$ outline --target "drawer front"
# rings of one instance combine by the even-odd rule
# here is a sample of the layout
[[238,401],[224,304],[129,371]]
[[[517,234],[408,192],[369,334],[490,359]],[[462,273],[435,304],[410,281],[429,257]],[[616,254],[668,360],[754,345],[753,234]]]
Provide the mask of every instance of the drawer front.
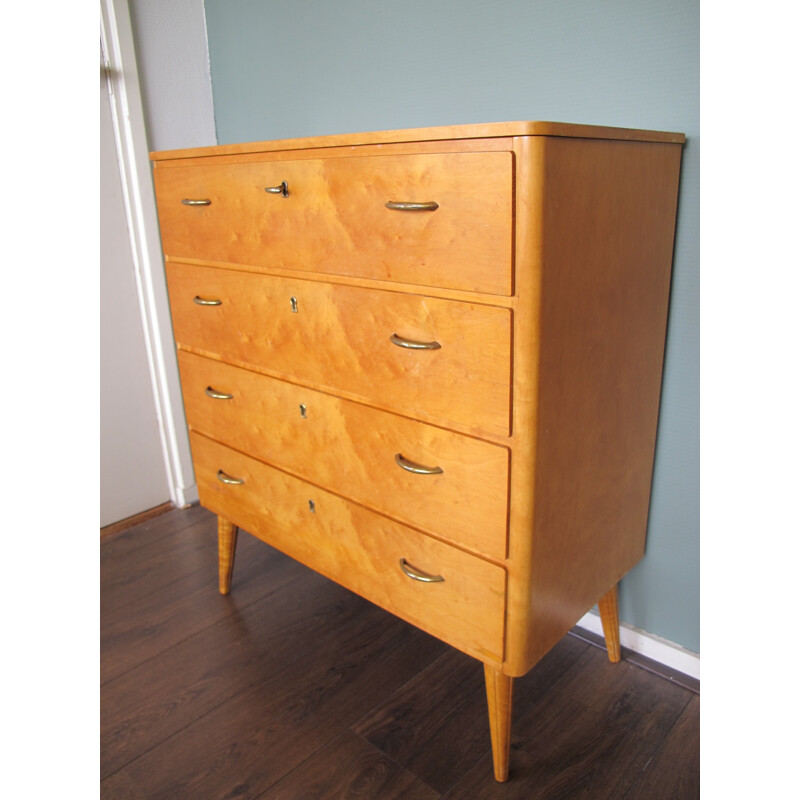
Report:
[[[510,420],[510,368],[511,310],[385,291],[272,277],[238,271],[169,263],[167,273],[174,329],[178,345],[266,371],[271,375],[335,393],[468,432],[508,435]],[[409,342],[441,345],[436,349],[409,349],[389,341],[393,335]]]
[[[505,601],[505,571],[498,566],[437,541],[192,432],[191,443],[201,504],[312,568],[388,610],[474,656],[502,661]],[[441,582],[425,583],[409,578],[400,567],[401,558],[413,569],[445,578]],[[243,480],[243,484],[228,485],[218,479],[220,469],[230,479]]]
[[[200,160],[195,165],[158,167],[154,173],[164,252],[172,259],[192,258],[334,274],[507,295],[512,293],[512,224],[513,155],[507,151],[211,164]],[[436,210],[401,210],[386,208],[386,202],[436,203]],[[289,196],[265,192],[286,182]],[[185,205],[183,201],[211,201],[206,205]]]
[[[245,453],[284,469],[395,518],[498,560],[505,558],[506,540],[509,454],[505,448],[212,360],[183,351],[178,358],[189,427]],[[429,473],[410,471],[422,467],[442,471]]]

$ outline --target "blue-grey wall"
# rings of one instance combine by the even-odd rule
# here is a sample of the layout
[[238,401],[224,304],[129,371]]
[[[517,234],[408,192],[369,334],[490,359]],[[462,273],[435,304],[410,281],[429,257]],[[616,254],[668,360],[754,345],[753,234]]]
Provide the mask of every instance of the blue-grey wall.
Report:
[[621,590],[621,618],[629,623],[699,653],[699,0],[339,0],[205,0],[217,136],[220,143],[448,124],[535,119],[681,131],[686,133],[663,392],[646,558],[624,579]]

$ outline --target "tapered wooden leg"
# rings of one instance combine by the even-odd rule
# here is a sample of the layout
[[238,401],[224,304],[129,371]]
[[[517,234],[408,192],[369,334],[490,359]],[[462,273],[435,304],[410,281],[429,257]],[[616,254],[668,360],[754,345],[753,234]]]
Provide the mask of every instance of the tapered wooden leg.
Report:
[[619,662],[621,657],[620,646],[618,601],[618,586],[616,583],[610,591],[599,600],[598,604],[609,660],[613,663]]
[[230,591],[238,529],[233,523],[218,515],[218,549],[219,571],[219,592],[226,596]]
[[499,782],[504,782],[508,779],[510,748],[511,720],[513,679],[484,663],[485,678],[495,779]]

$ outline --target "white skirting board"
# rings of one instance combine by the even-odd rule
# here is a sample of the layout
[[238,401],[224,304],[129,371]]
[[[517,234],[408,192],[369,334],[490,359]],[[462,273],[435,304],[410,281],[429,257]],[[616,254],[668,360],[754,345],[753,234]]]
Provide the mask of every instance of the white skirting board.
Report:
[[[653,660],[695,679],[700,680],[700,656],[676,644],[621,622],[620,627],[620,645],[645,657]],[[578,621],[577,626],[594,634],[603,635],[601,620],[597,613],[590,611]]]

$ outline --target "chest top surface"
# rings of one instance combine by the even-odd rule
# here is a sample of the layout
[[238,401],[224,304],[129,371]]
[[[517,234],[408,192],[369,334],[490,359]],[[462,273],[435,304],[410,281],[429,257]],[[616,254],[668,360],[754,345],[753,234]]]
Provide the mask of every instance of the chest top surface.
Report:
[[681,133],[544,121],[515,121],[457,125],[343,134],[339,134],[221,145],[208,147],[152,152],[151,159],[157,161],[203,156],[234,155],[263,152],[346,146],[375,145],[394,143],[408,143],[460,139],[480,139],[498,137],[544,136],[672,143],[683,144],[686,136]]

